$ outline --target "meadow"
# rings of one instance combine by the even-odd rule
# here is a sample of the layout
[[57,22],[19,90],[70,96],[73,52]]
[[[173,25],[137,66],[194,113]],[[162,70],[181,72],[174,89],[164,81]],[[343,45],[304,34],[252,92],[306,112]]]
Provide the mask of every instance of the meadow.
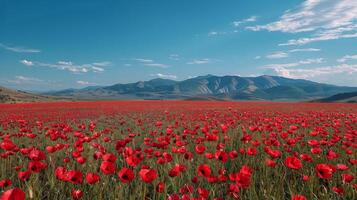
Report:
[[335,199],[357,199],[356,165],[357,129],[357,104],[346,104],[247,102],[169,101],[105,101],[101,102],[65,102],[10,104],[0,104],[0,200],[43,199],[163,199],[175,200],[232,199],[250,199],[293,200],[316,199],[322,200]]

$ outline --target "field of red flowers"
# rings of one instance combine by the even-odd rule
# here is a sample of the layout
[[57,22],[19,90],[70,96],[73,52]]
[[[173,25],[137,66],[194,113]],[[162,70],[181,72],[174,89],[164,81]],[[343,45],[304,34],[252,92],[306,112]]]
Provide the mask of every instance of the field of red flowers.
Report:
[[196,199],[273,199],[277,200],[284,199],[302,200],[307,199],[357,199],[356,165],[357,129],[357,104],[272,103],[260,102],[198,102],[176,101],[128,101],[108,102],[67,102],[24,104],[0,104],[0,200],[43,199],[153,199],[187,200]]

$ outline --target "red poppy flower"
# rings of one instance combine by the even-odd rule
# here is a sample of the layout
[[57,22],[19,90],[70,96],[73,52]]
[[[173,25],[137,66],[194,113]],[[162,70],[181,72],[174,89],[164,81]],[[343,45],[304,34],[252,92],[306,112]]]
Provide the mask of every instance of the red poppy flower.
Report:
[[57,167],[55,171],[55,175],[57,179],[64,181],[67,181],[67,169],[63,167]]
[[236,177],[236,180],[237,184],[243,188],[248,188],[250,184],[252,174],[253,170],[249,167],[245,165],[243,165]]
[[181,165],[175,165],[169,172],[169,176],[172,177],[176,177],[177,176],[181,173],[180,166]]
[[200,187],[197,189],[197,191],[200,197],[207,198],[208,198],[209,195],[209,191],[204,188]]
[[333,191],[338,194],[340,194],[340,195],[344,193],[344,191],[342,187],[338,187],[334,186],[336,187],[332,187],[332,191]]
[[103,161],[106,161],[114,163],[116,160],[117,159],[115,155],[113,154],[107,153],[102,156]]
[[82,198],[83,194],[83,192],[81,190],[77,189],[76,189],[72,191],[72,198],[75,200]]
[[227,153],[223,151],[217,151],[215,155],[216,159],[217,159],[223,163],[224,163],[228,160],[229,156],[228,153]]
[[354,177],[353,175],[349,174],[342,174],[341,177],[343,182],[345,183],[349,183],[353,181]]
[[100,181],[100,176],[94,173],[87,173],[86,178],[87,183],[90,184],[94,184]]
[[47,167],[47,164],[39,161],[31,161],[30,163],[29,161],[28,169],[35,173],[38,173]]
[[135,176],[133,171],[131,169],[127,168],[123,168],[118,172],[118,176],[121,182],[123,183],[127,183],[131,182],[134,178],[134,176]]
[[165,183],[163,182],[159,182],[156,186],[156,192],[162,193],[163,191],[164,193],[165,187]]
[[307,175],[303,175],[303,179],[302,177],[303,181],[305,181],[306,182],[310,180],[310,177]]
[[153,169],[142,169],[139,171],[139,175],[142,181],[146,183],[150,183],[151,182],[157,178],[157,171]]
[[140,159],[135,156],[136,155],[133,155],[129,156],[125,159],[127,164],[130,166],[135,167],[140,163]]
[[0,187],[4,188],[12,185],[12,181],[9,179],[4,179],[0,181]]
[[28,155],[31,160],[36,161],[44,160],[46,156],[45,153],[37,149],[32,149],[29,154],[30,155]]
[[198,168],[198,174],[199,176],[208,177],[211,175],[211,170],[209,165],[205,164],[201,164]]
[[18,173],[18,178],[22,181],[27,181],[31,176],[31,171],[22,171]]
[[292,169],[298,170],[302,168],[302,164],[300,160],[294,156],[288,156],[285,160],[284,164],[288,167]]
[[103,173],[108,175],[109,174],[114,174],[115,172],[115,165],[111,162],[105,161],[101,163],[100,168],[100,169]]
[[81,184],[83,180],[83,176],[82,172],[75,170],[72,170],[68,171],[66,176],[67,180],[73,184]]
[[247,152],[247,154],[253,156],[257,154],[257,149],[253,147],[248,147]]
[[315,168],[316,169],[316,173],[319,178],[326,179],[330,179],[332,177],[334,169],[333,171],[333,169],[330,165],[324,164],[317,164]]
[[0,148],[4,149],[6,151],[10,151],[16,148],[16,146],[11,140],[7,139],[3,140],[0,144]]
[[291,200],[307,200],[307,198],[305,196],[301,195],[293,195],[291,198]]
[[4,192],[0,198],[2,200],[25,200],[25,194],[22,190],[18,188],[13,188],[15,189],[11,189]]
[[195,145],[195,150],[197,154],[203,154],[204,153],[206,148],[204,147],[206,146],[201,145],[197,145],[196,147]]
[[344,171],[349,169],[349,167],[347,165],[343,164],[337,164],[336,166],[338,170]]
[[265,162],[266,165],[270,167],[275,167],[276,166],[276,162],[275,161],[270,159],[266,159]]

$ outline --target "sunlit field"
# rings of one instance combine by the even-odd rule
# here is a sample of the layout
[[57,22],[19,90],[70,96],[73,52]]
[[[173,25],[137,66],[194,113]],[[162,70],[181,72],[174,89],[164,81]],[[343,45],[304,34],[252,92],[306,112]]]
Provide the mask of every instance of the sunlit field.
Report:
[[1,200],[16,199],[93,199],[168,199],[172,200],[207,199],[292,199],[296,200],[313,199],[325,200],[332,199],[357,199],[356,165],[357,129],[357,104],[276,103],[260,102],[199,102],[177,101],[107,101],[105,102],[68,102],[25,104],[0,104],[0,190]]

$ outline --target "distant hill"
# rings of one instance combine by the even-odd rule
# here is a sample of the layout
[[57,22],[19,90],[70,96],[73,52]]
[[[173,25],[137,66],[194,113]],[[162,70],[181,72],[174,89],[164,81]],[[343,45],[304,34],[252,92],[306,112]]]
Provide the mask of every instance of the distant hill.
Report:
[[57,97],[53,97],[42,95],[33,94],[26,92],[18,90],[14,90],[6,88],[0,86],[0,103],[14,103],[33,102],[43,102],[50,101],[65,100],[65,99]]
[[255,77],[225,76],[205,75],[181,81],[176,81],[158,78],[148,81],[140,81],[135,83],[123,84],[117,84],[109,86],[99,87],[89,87],[81,89],[72,89],[43,93],[49,95],[65,97],[70,97],[84,99],[213,99],[236,100],[263,100],[286,101],[307,100],[323,98],[343,92],[350,92],[357,91],[357,87],[345,87],[319,83],[301,79],[292,79],[276,76],[267,76],[267,75]]
[[341,93],[334,95],[330,96],[330,97],[314,100],[314,102],[338,102],[353,103],[357,103],[357,91],[353,92],[345,93]]

